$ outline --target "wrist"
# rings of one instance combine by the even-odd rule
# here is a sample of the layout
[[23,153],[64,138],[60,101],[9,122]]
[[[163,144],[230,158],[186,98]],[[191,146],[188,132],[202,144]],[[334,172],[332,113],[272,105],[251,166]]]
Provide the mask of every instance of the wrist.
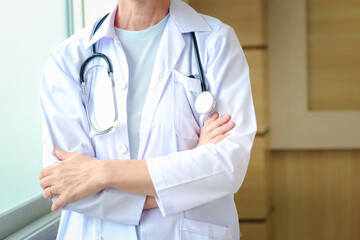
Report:
[[100,181],[104,189],[105,188],[113,188],[122,189],[123,185],[125,184],[124,180],[126,179],[126,174],[130,174],[128,172],[129,170],[130,160],[109,159],[105,159],[100,161],[101,163],[101,171],[100,169],[101,175],[101,180]]
[[111,187],[111,170],[110,161],[108,160],[99,160],[99,166],[98,171],[100,172],[99,181],[101,185],[102,189],[108,188]]

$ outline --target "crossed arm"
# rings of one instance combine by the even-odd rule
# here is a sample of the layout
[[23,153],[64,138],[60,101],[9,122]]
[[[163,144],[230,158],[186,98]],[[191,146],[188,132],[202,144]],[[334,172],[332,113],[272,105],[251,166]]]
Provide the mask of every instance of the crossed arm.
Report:
[[[66,204],[73,201],[79,200],[94,194],[106,188],[114,188],[131,193],[139,194],[147,196],[144,207],[144,209],[148,209],[157,207],[157,203],[154,199],[157,195],[145,160],[126,160],[104,159],[100,161],[87,155],[62,151],[61,149],[55,148],[55,155],[61,162],[44,168],[39,174],[40,184],[43,189],[44,198],[49,200],[56,195],[60,197],[53,202],[52,210],[56,211]],[[212,143],[216,144],[228,136],[227,132],[233,128],[234,124],[230,119],[230,115],[225,115],[220,117],[216,112],[206,121],[201,131],[198,146],[208,143]]]

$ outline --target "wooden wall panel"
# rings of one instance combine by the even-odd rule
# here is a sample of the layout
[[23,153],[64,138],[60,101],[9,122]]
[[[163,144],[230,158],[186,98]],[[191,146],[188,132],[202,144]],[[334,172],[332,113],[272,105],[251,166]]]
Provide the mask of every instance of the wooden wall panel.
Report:
[[270,179],[270,168],[268,144],[269,139],[267,134],[266,136],[256,136],[247,173],[244,181],[238,193],[234,197],[238,212],[239,218],[243,220],[256,219],[266,219],[272,206],[272,201],[270,193],[271,186]]
[[[271,144],[271,148],[276,150],[315,149],[360,149],[360,110],[344,111],[315,111],[309,110],[309,103],[307,43],[307,27],[306,22],[307,16],[307,0],[292,1],[276,0],[272,0],[269,4],[269,46],[268,50],[269,58],[269,75],[271,120],[270,118],[272,135]],[[332,3],[341,1],[318,1]],[[329,98],[336,97],[329,95]],[[353,11],[359,13],[359,11]]]
[[308,39],[309,95],[310,109],[315,110],[349,110],[360,109],[360,9],[360,1],[349,0],[335,1],[328,1],[308,0]]
[[274,230],[274,219],[273,214],[271,214],[266,221],[260,222],[240,222],[241,240],[271,240],[275,238],[273,238]]
[[267,70],[268,66],[267,61],[267,27],[266,0],[209,0],[205,1],[199,0],[188,0],[189,4],[201,13],[215,17],[234,28],[237,35],[244,50],[250,69],[250,77],[258,128],[246,177],[242,186],[238,193],[234,195],[240,221],[240,229],[242,233],[242,239],[249,240],[271,240],[271,222],[269,219],[270,210],[273,205],[271,195],[269,147],[269,115]]
[[267,51],[263,49],[252,49],[250,50],[245,50],[245,54],[249,65],[250,73],[250,77],[252,89],[253,98],[256,115],[258,131],[258,134],[264,134],[269,128],[269,94],[267,72],[268,65],[267,64]]
[[243,47],[252,46],[264,46],[267,44],[266,27],[266,9],[265,0],[193,0],[189,0],[189,4],[200,13],[215,17],[234,28]]
[[282,152],[272,152],[271,158],[272,164],[272,175],[274,179],[274,185],[273,189],[274,193],[275,209],[274,213],[275,227],[275,240],[336,240],[340,239],[355,240],[360,239],[360,193],[359,189],[360,185],[360,151],[292,151]]

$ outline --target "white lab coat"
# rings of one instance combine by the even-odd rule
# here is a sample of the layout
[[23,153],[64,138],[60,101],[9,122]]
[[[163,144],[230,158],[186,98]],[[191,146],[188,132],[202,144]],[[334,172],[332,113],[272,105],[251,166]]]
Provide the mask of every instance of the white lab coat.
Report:
[[[139,159],[146,159],[151,176],[158,196],[157,201],[159,208],[143,211],[145,196],[125,192],[115,189],[106,189],[92,196],[66,205],[63,210],[57,239],[120,239],[129,240],[136,239],[135,225],[140,225],[141,239],[167,240],[178,239],[239,239],[238,217],[233,199],[233,195],[240,187],[244,179],[256,130],[256,124],[251,92],[248,67],[244,54],[233,29],[216,19],[199,14],[186,4],[179,0],[171,0],[170,9],[170,16],[161,41],[142,115],[140,133]],[[52,50],[44,71],[40,91],[40,99],[43,121],[43,154],[44,166],[58,162],[53,153],[53,147],[57,146],[67,151],[83,153],[101,159],[129,159],[127,121],[127,88],[129,75],[126,57],[114,30],[115,9],[105,21],[95,35],[91,38],[92,27],[82,30]],[[91,47],[95,42],[97,51],[108,56],[114,68],[116,100],[120,125],[107,134],[90,139],[88,135],[90,129],[84,106],[84,98],[79,81],[79,70],[81,65],[91,54]],[[216,110],[220,115],[229,113],[236,125],[227,138],[217,144],[209,144],[196,148],[201,127],[209,115],[200,115],[195,111],[194,103],[201,90],[195,55],[189,32],[196,31],[207,86],[216,98]],[[91,117],[99,124],[104,126],[113,120],[112,96],[108,94],[105,82],[95,72],[87,75],[87,91],[91,92],[90,105],[92,109]],[[194,74],[195,78],[187,77]]]

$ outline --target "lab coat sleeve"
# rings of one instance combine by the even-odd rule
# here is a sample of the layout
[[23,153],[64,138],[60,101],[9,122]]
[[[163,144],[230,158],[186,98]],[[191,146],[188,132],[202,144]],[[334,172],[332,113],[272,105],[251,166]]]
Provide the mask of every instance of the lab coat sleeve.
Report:
[[[88,136],[89,128],[84,107],[82,92],[80,85],[68,74],[69,70],[59,51],[53,50],[45,67],[42,78],[40,89],[40,106],[42,117],[43,151],[43,165],[45,166],[59,162],[53,153],[54,145],[66,151],[81,153],[94,157],[95,153],[91,141]],[[86,215],[117,222],[123,224],[138,225],[141,216],[146,196],[133,194],[114,189],[104,189],[104,190],[87,198],[69,203],[64,206],[61,210],[71,210]]]
[[237,192],[243,182],[247,169],[254,137],[256,133],[256,123],[251,91],[248,66],[243,51],[233,30],[227,26],[223,26],[208,43],[199,36],[199,45],[206,46],[203,55],[206,63],[205,67],[206,79],[210,86],[210,90],[215,96],[217,103],[216,111],[221,115],[228,113],[236,125],[230,132],[230,136],[216,144],[209,144],[190,150],[173,153],[167,156],[148,158],[147,162],[151,177],[157,193],[157,202],[161,211],[164,216],[190,209],[210,202]]

